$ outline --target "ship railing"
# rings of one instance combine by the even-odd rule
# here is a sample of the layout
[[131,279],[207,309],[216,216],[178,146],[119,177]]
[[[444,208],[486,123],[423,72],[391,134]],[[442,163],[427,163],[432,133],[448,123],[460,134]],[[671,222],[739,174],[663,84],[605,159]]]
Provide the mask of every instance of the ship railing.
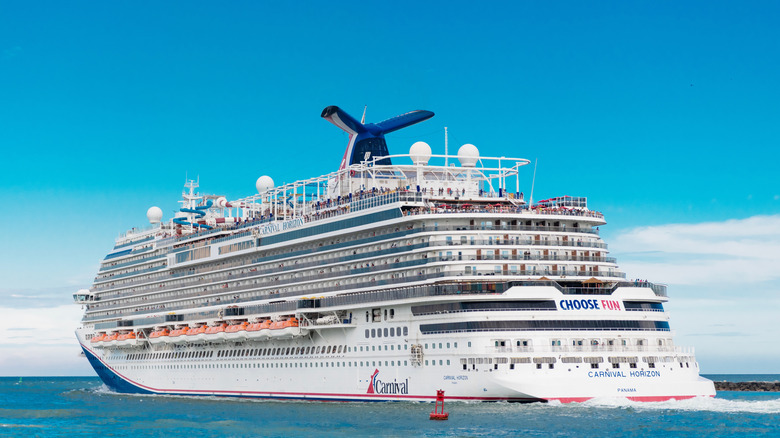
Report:
[[660,354],[693,355],[693,347],[670,346],[630,345],[609,345],[600,342],[598,345],[572,345],[552,346],[548,345],[542,346],[493,346],[485,347],[483,351],[490,354],[495,353],[627,353]]
[[[450,257],[443,256],[439,258],[425,258],[407,261],[377,265],[366,263],[367,266],[351,269],[347,272],[321,272],[310,275],[285,279],[273,278],[257,278],[263,282],[259,285],[256,281],[245,285],[231,285],[230,282],[246,279],[252,279],[261,275],[285,272],[283,268],[236,274],[216,283],[211,280],[202,280],[212,285],[212,289],[205,291],[196,291],[180,294],[176,299],[182,299],[212,295],[219,293],[231,293],[260,288],[276,288],[292,284],[349,276],[382,272],[440,262],[449,262]],[[499,272],[483,270],[471,273],[455,272],[445,267],[443,274],[454,276],[472,275],[477,276],[507,275],[525,275],[530,276],[547,275],[567,277],[590,277],[625,278],[626,273],[611,271],[579,271],[575,270],[567,271],[559,271],[546,269],[538,270],[515,270],[503,269]],[[557,286],[563,294],[592,295],[610,295],[613,288],[586,287],[579,288]],[[106,310],[130,306],[126,303],[100,303],[93,306],[92,310]],[[101,301],[123,298],[123,296],[100,296]],[[168,288],[152,288],[149,292],[158,293],[164,293]],[[126,293],[127,297],[139,295],[139,291]],[[214,289],[216,284],[221,284],[220,288],[225,290]],[[414,246],[426,247],[425,243]],[[305,266],[291,265],[294,267],[305,268]],[[188,285],[194,288],[199,285]],[[552,282],[556,287],[558,282]],[[406,274],[398,278],[405,278]]]
[[[488,231],[492,232],[505,231],[535,231],[581,233],[598,235],[600,230],[587,227],[543,226],[512,225],[502,224],[494,227],[491,222],[479,225],[447,226],[424,227],[417,232],[442,231]],[[554,241],[550,243],[542,241],[532,243],[526,238],[521,242],[517,239],[512,239],[511,244],[526,244],[560,246],[573,246],[607,248],[607,245],[602,242],[595,242],[591,243],[578,241]],[[183,250],[194,248],[196,244],[203,244],[202,238],[217,231],[211,231],[160,240],[157,244],[157,247],[167,246],[170,242],[192,239],[199,240],[176,250]],[[258,227],[272,220],[263,220],[251,219],[239,225],[224,227],[222,231],[254,227]],[[217,243],[248,236],[250,232],[246,231],[214,239],[207,243]],[[426,214],[431,213],[413,210],[404,210],[404,215]],[[312,222],[318,218],[307,218],[307,223]],[[492,211],[485,210],[486,214]]]
[[[365,274],[382,271],[388,269],[398,269],[424,265],[429,263],[428,259],[418,259],[385,265],[364,267],[355,269],[351,269],[347,272],[326,272],[286,279],[279,279],[278,276],[272,279],[265,279],[261,284],[253,283],[242,285],[229,285],[225,282],[221,287],[225,293],[231,293],[240,292],[253,289],[264,288],[276,288],[291,284],[321,280]],[[220,289],[212,289],[212,290],[184,293],[176,297],[178,299],[184,299],[212,295],[219,293]],[[94,309],[108,310],[121,307],[128,307],[127,303],[117,303],[104,306],[97,304]],[[234,281],[237,279],[232,277],[227,281]],[[370,283],[376,284],[376,281]]]
[[[567,288],[551,280],[535,280],[500,282],[481,282],[473,278],[472,280],[445,285],[427,286],[408,286],[400,288],[350,293],[323,298],[323,307],[362,304],[372,302],[382,302],[390,299],[386,292],[399,293],[396,299],[441,295],[479,293],[501,294],[511,287],[520,286],[551,286],[565,294],[592,294],[609,295],[621,284],[633,286],[633,283],[618,283],[610,288]],[[130,317],[158,312],[178,311],[207,306],[239,305],[251,301],[289,298],[293,297],[297,298],[308,293],[298,291],[292,292],[279,292],[257,291],[251,294],[235,295],[236,288],[218,295],[213,291],[204,291],[184,298],[207,298],[206,302],[189,305],[170,303],[163,303],[144,306],[131,306],[134,310],[111,312],[100,308],[95,315],[89,313],[84,317],[83,322],[120,317]],[[378,287],[420,281],[425,281],[450,276],[447,272],[414,275],[401,278],[371,281],[321,288],[307,292],[316,295],[332,292],[342,291],[347,287],[357,289]],[[409,291],[419,287],[424,288],[428,287],[441,288],[445,286],[449,289],[433,289],[437,292],[416,294]],[[256,289],[257,285],[247,285],[241,290]],[[646,288],[651,284],[645,283]]]
[[158,255],[150,257],[132,261],[120,263],[113,265],[107,265],[100,267],[98,272],[102,272],[117,269],[124,267],[140,264],[146,263],[157,260],[164,259],[167,257],[163,253],[162,255]]
[[580,217],[589,217],[603,219],[603,214],[589,210],[558,208],[530,208],[526,205],[510,206],[480,206],[462,207],[462,203],[511,199],[506,192],[501,196],[491,192],[483,192],[479,195],[461,199],[455,194],[435,195],[431,193],[416,192],[400,189],[391,191],[365,190],[334,199],[307,200],[305,208],[301,201],[296,208],[281,212],[277,211],[276,216],[266,216],[247,219],[237,224],[218,226],[209,230],[202,230],[186,235],[168,237],[157,242],[158,247],[192,239],[199,239],[217,233],[243,229],[262,225],[270,222],[303,217],[309,222],[326,219],[345,214],[396,203],[414,204],[444,202],[454,203],[450,208],[433,206],[409,210],[408,214],[494,213],[507,214],[528,213],[542,215],[556,215]]
[[[430,214],[449,214],[466,213],[471,214],[475,213],[504,214],[527,214],[576,217],[603,219],[603,214],[599,212],[587,210],[571,210],[559,208],[529,208],[525,205],[512,207],[508,206],[496,207],[491,208],[479,206],[464,208],[455,206],[447,207],[445,203],[443,207],[421,207],[409,210],[409,215]],[[465,199],[459,202],[473,202],[473,200]],[[435,198],[430,200],[435,202]]]
[[[538,240],[500,239],[480,239],[478,243],[475,239],[474,244],[493,246],[515,246],[519,245],[542,246],[576,246],[588,249],[599,248],[606,249],[607,245],[601,242],[549,241]],[[402,232],[376,236],[370,241],[386,240],[391,238],[435,231],[457,231],[465,227],[445,227],[420,227]],[[142,274],[149,271],[135,271],[126,273],[114,275],[110,277],[97,277],[93,290],[98,291],[109,288],[105,283],[117,279]],[[286,253],[258,259],[252,263],[257,263],[296,256],[312,252],[308,250],[292,253]],[[193,275],[209,272],[214,268],[207,269],[191,269],[174,275],[174,277]],[[338,246],[334,245],[324,248],[328,250],[366,243],[362,240],[358,242],[342,242]],[[145,278],[123,284],[126,288],[148,281]],[[480,260],[499,260],[495,256],[485,252]],[[438,245],[434,242],[436,246],[451,246],[454,244],[442,242]],[[175,251],[182,251],[195,248],[196,246],[176,249]],[[608,258],[606,262],[615,263],[615,258]],[[202,243],[197,247],[203,247]],[[528,259],[532,260],[530,254]]]

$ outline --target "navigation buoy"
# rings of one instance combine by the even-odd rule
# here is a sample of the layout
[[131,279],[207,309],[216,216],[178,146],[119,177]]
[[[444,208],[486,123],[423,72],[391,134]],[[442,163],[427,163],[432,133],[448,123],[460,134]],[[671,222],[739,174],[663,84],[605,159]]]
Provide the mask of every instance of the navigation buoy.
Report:
[[443,412],[444,402],[444,390],[437,390],[437,394],[434,411],[430,415],[430,420],[448,420],[448,412]]

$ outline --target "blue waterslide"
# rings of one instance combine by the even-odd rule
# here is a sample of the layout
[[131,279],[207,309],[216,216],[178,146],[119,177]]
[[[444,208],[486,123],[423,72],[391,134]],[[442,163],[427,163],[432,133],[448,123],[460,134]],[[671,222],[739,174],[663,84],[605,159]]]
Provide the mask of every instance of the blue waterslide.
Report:
[[[180,209],[180,212],[188,213],[192,213],[196,215],[196,219],[204,218],[206,214],[205,211],[212,207],[213,203],[212,200],[208,200],[204,206],[198,206],[193,209],[183,208]],[[201,224],[193,222],[192,223],[185,220],[185,218],[174,218],[173,222],[178,225],[191,225],[196,227],[208,229],[214,228],[205,224]]]

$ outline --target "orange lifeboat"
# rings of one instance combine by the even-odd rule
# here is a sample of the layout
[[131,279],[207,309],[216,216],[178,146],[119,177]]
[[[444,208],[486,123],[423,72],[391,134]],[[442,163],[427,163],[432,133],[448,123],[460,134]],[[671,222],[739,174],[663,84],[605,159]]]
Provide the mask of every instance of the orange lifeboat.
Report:
[[107,334],[103,333],[99,333],[98,335],[92,337],[90,341],[91,345],[95,347],[102,347],[103,341]]
[[292,317],[285,320],[272,322],[270,326],[270,336],[274,338],[290,338],[298,336],[303,336],[308,334],[308,329],[300,329],[298,318]]
[[231,325],[225,329],[225,339],[233,341],[238,341],[246,339],[247,336],[246,331],[248,324],[246,321],[240,323]]
[[227,323],[222,323],[207,327],[204,334],[205,340],[210,341],[221,341],[225,339],[225,330],[227,327]]
[[138,340],[135,332],[129,331],[130,332],[121,333],[117,338],[117,346],[122,347],[133,347],[138,345]]
[[177,344],[182,344],[187,342],[186,335],[189,327],[183,327],[177,328],[171,331],[167,339],[167,342]]
[[[263,326],[267,321],[258,321],[254,323],[249,324],[246,329],[246,335],[248,339],[253,340],[258,340],[268,337],[262,332]],[[269,321],[266,326],[270,324]]]
[[187,341],[191,343],[197,343],[204,342],[205,338],[206,326],[204,325],[200,325],[198,326],[189,328],[186,333]]
[[109,335],[106,335],[103,340],[103,343],[106,344],[114,346],[117,342],[118,334],[116,332]]
[[149,342],[156,345],[162,343],[166,342],[167,339],[170,334],[170,330],[166,327],[162,327],[155,330],[149,335]]

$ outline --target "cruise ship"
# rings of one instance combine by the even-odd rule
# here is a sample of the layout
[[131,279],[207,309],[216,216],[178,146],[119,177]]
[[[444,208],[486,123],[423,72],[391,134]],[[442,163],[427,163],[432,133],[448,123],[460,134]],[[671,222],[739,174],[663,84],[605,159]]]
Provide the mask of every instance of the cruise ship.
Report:
[[606,222],[602,214],[589,208],[585,197],[561,196],[535,201],[521,191],[520,174],[529,181],[532,170],[528,159],[481,156],[474,144],[461,145],[455,155],[433,154],[430,145],[416,141],[406,154],[390,154],[384,135],[433,117],[430,111],[414,111],[374,124],[359,120],[332,105],[321,116],[347,133],[350,140],[337,171],[279,186],[268,175],[259,178],[252,196],[231,200],[222,195],[199,194],[199,181],[187,181],[177,214],[165,221],[160,207],[148,208],[149,226],[124,232],[101,263],[92,286],[73,295],[85,311],[76,335],[89,363],[107,386],[120,393],[162,394],[332,401],[434,401],[438,390],[444,390],[448,400],[529,402],[546,401],[576,402],[609,396],[647,402],[715,395],[714,383],[701,377],[693,349],[676,345],[664,304],[668,301],[666,285],[626,279],[599,233]]

